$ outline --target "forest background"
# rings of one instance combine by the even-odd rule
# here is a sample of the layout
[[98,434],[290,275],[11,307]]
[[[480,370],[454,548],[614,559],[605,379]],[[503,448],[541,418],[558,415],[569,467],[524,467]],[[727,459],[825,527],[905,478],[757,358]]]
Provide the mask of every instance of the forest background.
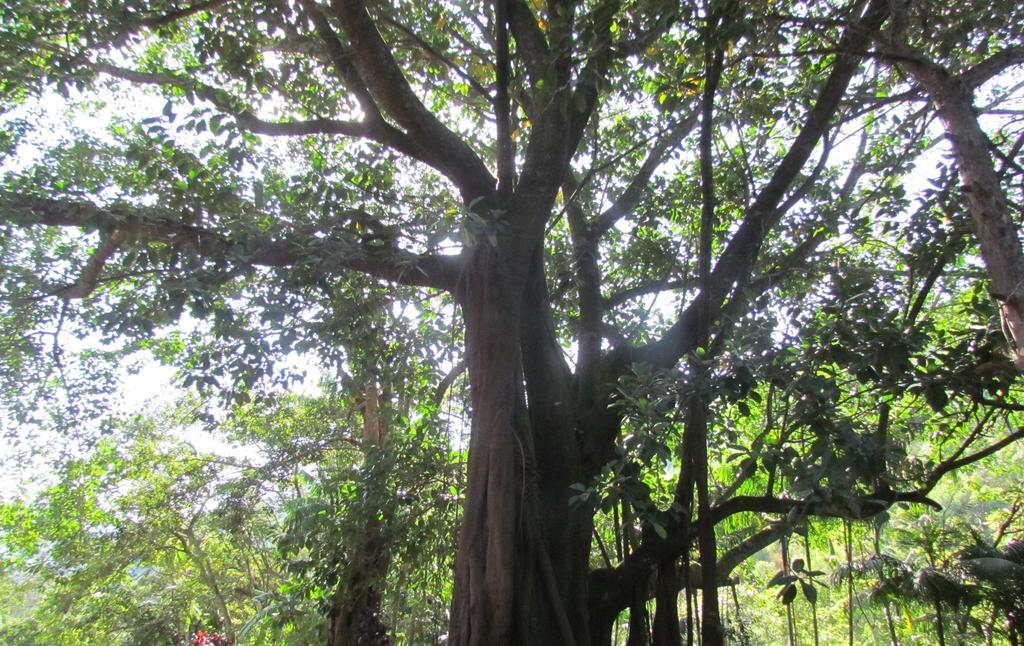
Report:
[[[422,3],[344,0],[59,2],[13,0],[0,9],[0,292],[1,423],[24,488],[6,493],[0,508],[0,633],[7,644],[123,643],[416,644],[1018,643],[1024,636],[1020,372],[1024,365],[1024,263],[1019,232],[1024,203],[1023,10],[1016,2],[709,2],[516,0]],[[121,383],[152,376],[158,363],[175,375],[166,404],[131,410]]]

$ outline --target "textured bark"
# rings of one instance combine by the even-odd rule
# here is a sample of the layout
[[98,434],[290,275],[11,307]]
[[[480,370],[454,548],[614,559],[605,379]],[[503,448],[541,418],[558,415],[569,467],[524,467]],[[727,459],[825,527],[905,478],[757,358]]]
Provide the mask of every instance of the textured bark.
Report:
[[655,592],[656,612],[652,628],[652,646],[681,646],[681,633],[679,629],[678,598],[680,588],[678,567],[674,559],[660,565],[658,569]]
[[577,438],[570,370],[564,361],[561,348],[556,338],[544,273],[542,247],[538,244],[530,258],[530,272],[524,296],[524,316],[521,326],[521,347],[526,393],[529,404],[529,437],[536,460],[536,497],[536,526],[541,539],[537,547],[543,562],[550,562],[553,581],[545,586],[549,603],[554,606],[560,634],[571,633],[577,644],[589,644],[586,593],[594,510],[586,505],[570,505],[571,484],[584,481]]
[[[671,367],[701,344],[700,330],[719,325],[722,308],[734,286],[749,278],[766,236],[786,212],[783,200],[816,147],[830,127],[850,83],[859,68],[859,56],[841,53],[833,60],[831,70],[801,128],[772,175],[748,208],[745,217],[728,242],[704,281],[705,288],[661,338],[642,347],[616,349],[604,362],[606,383],[634,362],[645,362],[657,368]],[[701,559],[715,558],[714,525],[727,515],[728,504],[712,508],[705,502],[704,517],[688,527],[671,528],[667,540],[651,535],[615,569],[593,571],[590,582],[590,619],[595,631],[600,627],[611,626],[619,612],[632,604],[631,592],[644,584],[664,562],[681,556],[695,537],[697,527],[703,523]],[[618,421],[607,405],[606,394],[603,402],[600,396],[587,417],[589,436],[594,440],[585,449],[588,470],[596,468],[610,455],[601,452],[610,445],[602,440],[618,431]],[[857,24],[843,35],[837,51],[846,52],[863,51],[888,14],[888,0],[874,0],[865,7]],[[760,512],[775,507],[789,511],[796,501],[758,500]],[[684,495],[684,509],[692,509],[693,483],[682,483]],[[715,640],[720,634],[714,621],[705,637]],[[723,574],[714,575],[715,563],[710,561],[711,575],[706,577],[709,586]],[[694,455],[696,442],[691,441],[684,449],[687,455]],[[704,459],[698,459],[695,466],[699,470]],[[718,611],[716,606],[704,610]]]
[[[553,402],[545,402],[551,383],[542,340],[547,336],[540,330],[521,335],[520,324],[524,309],[543,295],[528,287],[533,255],[527,247],[510,242],[502,246],[481,240],[465,272],[460,294],[466,325],[467,361],[470,376],[473,416],[467,496],[456,569],[450,643],[467,646],[530,643],[565,643],[574,636],[566,609],[574,595],[570,564],[575,559],[569,538],[568,481],[571,477],[572,444],[560,450],[537,430],[548,429],[559,421]],[[528,410],[524,386],[524,369],[534,382]],[[530,319],[539,326],[543,320]]]
[[466,324],[467,363],[470,378],[473,412],[467,485],[468,490],[460,535],[455,577],[455,595],[450,626],[450,643],[460,646],[491,644],[498,646],[516,643],[516,611],[521,600],[517,594],[517,567],[526,558],[519,546],[525,535],[520,523],[527,462],[522,434],[515,424],[519,354],[517,341],[522,282],[502,271],[499,253],[484,241],[479,247],[467,272],[462,305]]
[[[128,69],[97,60],[87,70],[127,82],[181,91],[214,105],[242,131],[269,136],[334,136],[371,141],[432,168],[453,184],[466,207],[495,227],[456,257],[414,254],[377,235],[389,227],[364,212],[348,211],[322,228],[247,234],[200,229],[179,213],[152,213],[23,195],[0,194],[0,224],[70,226],[104,233],[105,238],[82,269],[77,283],[55,292],[69,298],[85,298],[102,284],[105,265],[125,246],[148,241],[222,260],[239,272],[326,260],[307,273],[329,276],[347,268],[385,280],[457,293],[465,320],[473,421],[466,501],[456,566],[450,640],[451,644],[609,644],[616,616],[630,609],[630,644],[647,644],[653,636],[647,601],[656,594],[655,643],[678,645],[678,590],[704,586],[704,644],[721,642],[715,588],[736,564],[779,537],[776,529],[761,531],[716,560],[715,524],[740,511],[864,518],[900,501],[929,502],[924,491],[894,493],[880,475],[877,492],[858,506],[737,495],[712,508],[707,489],[707,430],[712,421],[705,403],[694,404],[685,452],[685,521],[667,529],[667,539],[651,532],[619,552],[620,566],[588,573],[594,509],[569,503],[572,483],[590,481],[613,456],[622,419],[615,402],[617,382],[638,361],[669,369],[698,347],[709,350],[712,330],[723,340],[730,308],[741,306],[767,236],[811,185],[820,170],[801,180],[806,164],[833,125],[861,60],[891,9],[901,4],[892,0],[863,0],[828,13],[827,26],[844,15],[860,15],[835,45],[830,72],[804,122],[767,182],[760,182],[741,222],[723,229],[722,252],[712,256],[715,206],[712,109],[717,75],[723,70],[722,44],[708,37],[701,151],[703,202],[698,295],[661,338],[637,348],[624,341],[605,353],[605,313],[616,298],[602,295],[601,239],[641,203],[656,171],[696,124],[696,113],[684,118],[657,139],[634,179],[596,218],[572,202],[579,186],[565,177],[568,169],[602,161],[600,144],[570,163],[598,100],[618,93],[619,76],[635,64],[628,59],[670,30],[690,28],[672,3],[666,3],[646,33],[628,43],[610,27],[619,12],[644,25],[646,11],[612,0],[584,4],[553,0],[537,13],[526,0],[494,0],[494,158],[485,137],[462,137],[463,121],[445,110],[441,117],[420,98],[432,93],[420,75],[407,76],[408,52],[394,47],[378,23],[398,25],[387,7],[363,0],[302,0],[301,28],[308,17],[320,42],[315,52],[364,114],[358,121],[322,117],[270,122],[197,77]],[[981,81],[1022,57],[1021,48],[1009,48],[957,78],[913,57],[900,59],[930,93],[956,150],[977,236],[1019,369],[1024,367],[1024,256],[982,131],[971,106],[971,92]],[[328,646],[388,643],[380,618],[380,581],[387,569],[388,551],[379,522],[371,518],[357,547],[366,555],[335,601],[327,632]],[[579,353],[574,376],[567,367],[552,323],[543,262],[545,226],[555,227],[555,192],[560,185],[574,243]],[[972,454],[948,458],[935,468],[929,489],[942,474],[980,459],[1024,436],[1020,430]],[[221,0],[207,0],[139,23],[154,28],[228,4]],[[367,444],[383,447],[384,432],[371,387],[364,411]],[[696,539],[703,566],[676,570]],[[312,109],[297,93],[300,116]],[[520,71],[529,77],[531,87],[519,86]],[[471,80],[481,96],[492,91]],[[924,307],[923,294],[910,311]],[[531,125],[520,128],[524,112]]]
[[1024,371],[1024,257],[1016,225],[1011,216],[989,149],[989,140],[980,126],[973,105],[970,88],[940,67],[912,61],[905,65],[926,90],[935,106],[955,153],[974,230],[990,282],[990,294],[998,301],[1005,334],[1014,354],[1014,362],[1018,370]]
[[569,368],[564,363],[551,320],[540,242],[544,218],[549,211],[553,190],[546,196],[536,191],[496,212],[510,214],[495,241],[481,236],[460,280],[458,293],[466,325],[467,363],[470,378],[473,415],[466,502],[455,574],[455,590],[450,626],[450,644],[589,644],[586,588],[589,563],[592,510],[569,506],[570,484],[582,480]]
[[[390,562],[390,554],[384,534],[384,524],[378,515],[374,514],[367,518],[365,531],[362,535],[358,552],[360,561],[352,565],[343,585],[335,594],[325,629],[325,646],[388,646],[392,643],[387,625],[383,622],[381,605],[382,595],[380,590]],[[380,394],[375,384],[371,384],[366,387],[362,405],[363,427],[363,441],[370,451],[381,451],[386,447],[387,425],[380,413]],[[381,486],[383,479],[371,477],[367,479],[367,486]],[[382,493],[378,493],[370,498],[383,499]]]
[[326,632],[326,646],[391,646],[388,628],[381,619],[381,594],[374,586],[368,586],[354,596],[338,600],[338,604],[329,617]]

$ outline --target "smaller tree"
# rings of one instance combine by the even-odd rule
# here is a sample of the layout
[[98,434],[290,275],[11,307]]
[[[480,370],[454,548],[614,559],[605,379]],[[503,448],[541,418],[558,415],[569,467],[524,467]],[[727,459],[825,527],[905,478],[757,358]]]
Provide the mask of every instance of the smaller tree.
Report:
[[4,638],[27,631],[39,643],[67,643],[70,638],[82,644],[141,643],[181,646],[195,630],[215,631],[231,641],[242,622],[256,612],[260,591],[277,588],[280,577],[264,551],[277,530],[273,510],[247,473],[248,464],[213,454],[205,454],[166,434],[161,427],[182,428],[196,419],[174,415],[127,421],[85,456],[54,466],[58,478],[32,501],[8,501],[0,509],[0,534],[6,574],[16,577],[27,576],[41,584],[41,594],[33,610],[4,628]]

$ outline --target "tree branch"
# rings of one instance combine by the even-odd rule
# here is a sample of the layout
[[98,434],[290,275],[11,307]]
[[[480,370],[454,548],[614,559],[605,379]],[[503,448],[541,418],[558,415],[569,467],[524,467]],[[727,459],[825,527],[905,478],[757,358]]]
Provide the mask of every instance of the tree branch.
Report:
[[101,240],[100,244],[91,256],[84,267],[76,284],[59,292],[60,295],[69,300],[85,298],[95,290],[99,283],[101,273],[107,261],[127,238],[127,231],[123,229],[118,229]]
[[440,407],[448,391],[457,379],[466,372],[467,365],[464,359],[458,363],[444,376],[435,389],[433,399],[434,406]]
[[1024,64],[1024,46],[1010,46],[989,57],[959,75],[960,83],[969,91],[975,90],[989,80],[1012,66]]
[[[653,532],[646,532],[640,545],[615,568],[593,570],[590,576],[590,611],[614,616],[627,607],[637,587],[647,581],[657,564],[680,557],[696,524],[692,524],[688,527],[679,526],[669,529],[667,538],[663,539]],[[855,510],[848,502],[824,503],[820,501],[775,498],[768,496],[739,496],[711,509],[712,522],[716,524],[736,513],[749,512],[768,514],[835,517],[861,520],[875,516],[898,502],[921,504],[941,510],[940,505],[919,491],[905,492],[886,491],[856,499],[860,510]],[[718,585],[725,585],[731,572],[748,557],[772,543],[788,531],[783,522],[755,534],[728,551],[719,558]]]
[[722,554],[718,561],[718,571],[719,585],[727,584],[732,571],[752,556],[772,544],[788,532],[784,524],[778,523],[759,531],[745,539]]
[[[573,248],[573,260],[579,305],[578,342],[576,369],[578,404],[584,406],[592,404],[597,368],[600,362],[601,344],[601,330],[603,309],[601,301],[601,271],[599,265],[598,239],[594,234],[579,203],[570,198],[565,205]],[[574,196],[580,188],[569,174],[562,190],[569,189]]]
[[[383,15],[380,19],[392,26],[408,37],[425,53],[451,70],[466,82],[475,93],[484,98],[490,100],[491,94],[480,82],[469,73],[463,69],[407,26],[389,15]],[[457,31],[449,30],[449,34],[473,52],[478,52],[479,48],[472,44],[465,41]]]
[[506,195],[511,191],[515,176],[515,151],[511,133],[511,107],[509,89],[511,71],[508,14],[508,6],[511,0],[495,0],[495,41],[496,89],[493,103],[495,112],[498,186],[499,192]]
[[356,67],[370,92],[381,106],[433,160],[432,164],[454,182],[461,192],[464,202],[469,203],[479,197],[491,196],[496,182],[481,160],[460,137],[443,124],[427,109],[416,95],[394,57],[390,48],[380,35],[362,0],[331,0],[333,11],[349,37]]
[[[615,16],[621,7],[621,0],[602,0],[595,5],[591,12],[594,22],[593,30],[595,35],[593,49],[587,54],[587,62],[579,73],[576,82],[575,88],[565,93],[567,102],[563,108],[568,114],[565,144],[566,161],[571,158],[582,138],[586,125],[594,111],[599,95],[598,86],[606,76],[614,59],[612,45],[613,35],[612,26]],[[572,48],[567,44],[561,44],[556,42],[554,48],[559,55],[555,61],[556,79],[560,86],[568,86],[571,80]],[[561,11],[567,15],[571,15],[570,2]]]
[[613,204],[591,224],[575,200],[596,171],[592,171],[579,183],[569,173],[564,180],[563,191],[568,195],[565,206],[573,244],[577,283],[580,301],[579,344],[577,367],[577,382],[580,406],[585,407],[592,405],[595,393],[595,379],[600,361],[602,330],[602,315],[606,305],[600,290],[601,276],[598,245],[601,236],[619,220],[635,208],[649,185],[651,177],[670,151],[691,131],[696,122],[696,110],[672,127],[653,145],[639,170]]
[[141,25],[151,28],[156,28],[161,27],[202,12],[216,9],[227,2],[227,0],[206,0],[190,6],[178,9],[165,14],[149,18],[144,18],[140,20]]
[[654,173],[665,160],[666,155],[678,146],[696,125],[699,112],[696,108],[671,128],[652,146],[639,170],[616,200],[602,213],[594,227],[595,235],[599,237],[605,233],[620,219],[636,208]]
[[995,453],[1005,447],[1024,437],[1024,428],[1021,428],[987,447],[972,454],[959,458],[946,460],[937,465],[929,477],[925,491],[932,489],[945,474],[977,462]]
[[618,306],[634,298],[650,294],[659,293],[666,291],[685,289],[694,287],[695,283],[693,280],[663,280],[650,282],[629,288],[623,290],[603,299],[603,305],[607,310]]
[[545,69],[550,58],[550,51],[544,32],[540,29],[537,19],[529,5],[523,0],[508,0],[509,18],[509,26],[516,43],[516,51],[523,58],[528,74],[534,84],[545,78]]
[[[452,290],[459,272],[459,262],[456,257],[415,254],[398,248],[339,239],[338,235],[318,236],[324,229],[298,231],[285,238],[254,237],[230,238],[217,232],[182,223],[163,213],[119,205],[102,208],[88,202],[52,199],[9,193],[0,193],[0,221],[20,226],[46,225],[78,228],[89,231],[115,230],[122,240],[129,235],[141,241],[160,242],[191,248],[201,255],[230,259],[244,267],[284,267],[299,264],[312,257],[321,258],[325,271],[347,269],[369,274],[381,279],[402,284]],[[344,214],[352,220],[374,220],[367,213],[354,211]],[[111,248],[101,259],[104,263],[114,253]]]
[[308,13],[318,35],[325,45],[332,64],[351,91],[355,93],[359,104],[366,117],[383,120],[379,108],[374,101],[352,61],[352,53],[346,49],[332,27],[321,9],[314,0],[300,0],[302,7]]
[[[827,131],[858,65],[858,57],[843,54],[835,57],[830,74],[799,132],[769,181],[760,192],[734,235],[719,258],[712,273],[710,291],[701,294],[681,315],[679,320],[658,340],[634,351],[633,360],[646,362],[656,366],[670,365],[695,347],[697,316],[701,301],[707,299],[712,317],[716,314],[735,283],[750,272],[758,256],[764,239],[771,228],[784,214],[778,205],[819,142]],[[868,41],[871,33],[881,25],[888,13],[888,0],[873,0],[858,24],[848,29],[841,41],[841,50],[861,50]]]
[[[543,195],[549,193],[553,196],[562,183],[564,175],[583,135],[585,127],[594,111],[598,97],[597,88],[611,61],[608,55],[612,21],[620,5],[619,0],[602,0],[591,12],[596,21],[594,28],[596,43],[587,63],[579,73],[574,88],[572,81],[574,4],[551,0],[549,34],[551,45],[550,59],[544,68],[546,74],[544,90],[538,90],[538,102],[544,109],[534,118],[535,124],[526,147],[526,158],[522,166],[520,186],[524,191]],[[552,172],[553,167],[559,169],[557,173]]]
[[404,133],[388,124],[381,118],[371,115],[362,121],[349,121],[325,118],[294,121],[270,121],[258,117],[248,109],[239,107],[240,101],[219,89],[211,87],[196,80],[167,72],[163,73],[144,72],[123,68],[103,62],[97,62],[92,66],[96,71],[131,83],[184,89],[211,103],[219,110],[234,117],[239,128],[257,134],[273,136],[339,135],[369,139],[443,172],[445,168],[439,165],[436,153],[420,147]]
[[882,40],[886,55],[905,69],[925,88],[943,125],[957,159],[957,164],[977,241],[990,283],[990,294],[998,301],[1004,333],[1013,352],[1017,369],[1024,373],[1024,257],[1017,226],[1010,213],[1007,199],[990,152],[991,142],[981,127],[974,107],[971,81],[982,82],[1006,66],[1024,61],[1024,48],[1008,48],[968,71],[967,83],[963,77],[955,77],[939,64],[928,59],[905,43]]
[[942,506],[928,497],[926,492],[915,490],[906,492],[880,491],[854,499],[838,499],[833,501],[791,499],[768,496],[736,496],[715,507],[712,511],[714,522],[718,523],[735,514],[746,512],[786,515],[793,513],[803,516],[816,516],[838,518],[850,520],[862,520],[873,517],[899,502],[922,504],[939,510]]

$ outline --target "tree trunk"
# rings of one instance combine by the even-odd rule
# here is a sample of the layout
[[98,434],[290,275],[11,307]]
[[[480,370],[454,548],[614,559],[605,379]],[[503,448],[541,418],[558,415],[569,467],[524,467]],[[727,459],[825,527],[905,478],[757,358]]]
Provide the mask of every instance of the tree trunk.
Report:
[[660,564],[657,573],[655,596],[656,600],[656,611],[652,634],[652,646],[681,646],[681,633],[678,612],[679,579],[678,566],[674,559]]
[[932,591],[934,595],[933,605],[935,610],[935,623],[937,642],[940,646],[945,646],[944,625],[944,620],[940,601],[938,595],[938,591],[933,589]]
[[[361,535],[357,561],[351,565],[349,575],[334,597],[325,632],[325,646],[389,646],[391,642],[388,628],[382,620],[380,587],[386,574],[390,560],[389,547],[384,535],[384,524],[377,513],[367,514],[365,532]],[[366,387],[362,405],[364,446],[368,453],[366,460],[366,487],[386,487],[386,474],[380,472],[380,467],[389,468],[381,453],[386,448],[387,426],[380,414],[380,393],[374,383]],[[379,491],[367,494],[370,500],[383,500],[387,492]],[[388,509],[380,509],[384,516],[391,515]]]
[[1014,356],[1014,362],[1018,370],[1024,371],[1024,256],[1015,223],[1010,215],[1007,201],[989,151],[989,140],[980,126],[974,108],[970,89],[942,68],[915,62],[906,66],[926,90],[935,106],[955,153],[975,233],[990,282],[990,293],[998,302],[1004,331]]
[[521,429],[516,428],[518,354],[517,339],[520,295],[509,278],[501,276],[494,262],[486,262],[496,254],[484,243],[468,276],[463,308],[466,326],[467,361],[471,388],[472,419],[466,502],[460,537],[454,585],[455,589],[451,619],[450,643],[460,646],[491,644],[498,646],[516,643],[515,614],[524,591],[517,584],[517,572],[527,558],[522,549],[525,536],[521,522],[526,463]]
[[326,634],[326,646],[390,646],[391,642],[388,629],[381,619],[381,594],[371,582],[354,580],[353,585],[361,589],[355,591],[346,586],[346,598],[339,599],[333,614],[329,618]]
[[[466,503],[459,543],[449,643],[461,646],[529,644],[588,645],[586,614],[586,583],[590,535],[590,512],[569,508],[570,483],[578,480],[578,455],[572,421],[572,401],[550,352],[557,351],[543,310],[547,305],[539,256],[535,249],[504,247],[481,240],[464,274],[459,293],[466,325],[467,362],[471,386],[472,422]],[[527,320],[531,328],[520,329]]]

